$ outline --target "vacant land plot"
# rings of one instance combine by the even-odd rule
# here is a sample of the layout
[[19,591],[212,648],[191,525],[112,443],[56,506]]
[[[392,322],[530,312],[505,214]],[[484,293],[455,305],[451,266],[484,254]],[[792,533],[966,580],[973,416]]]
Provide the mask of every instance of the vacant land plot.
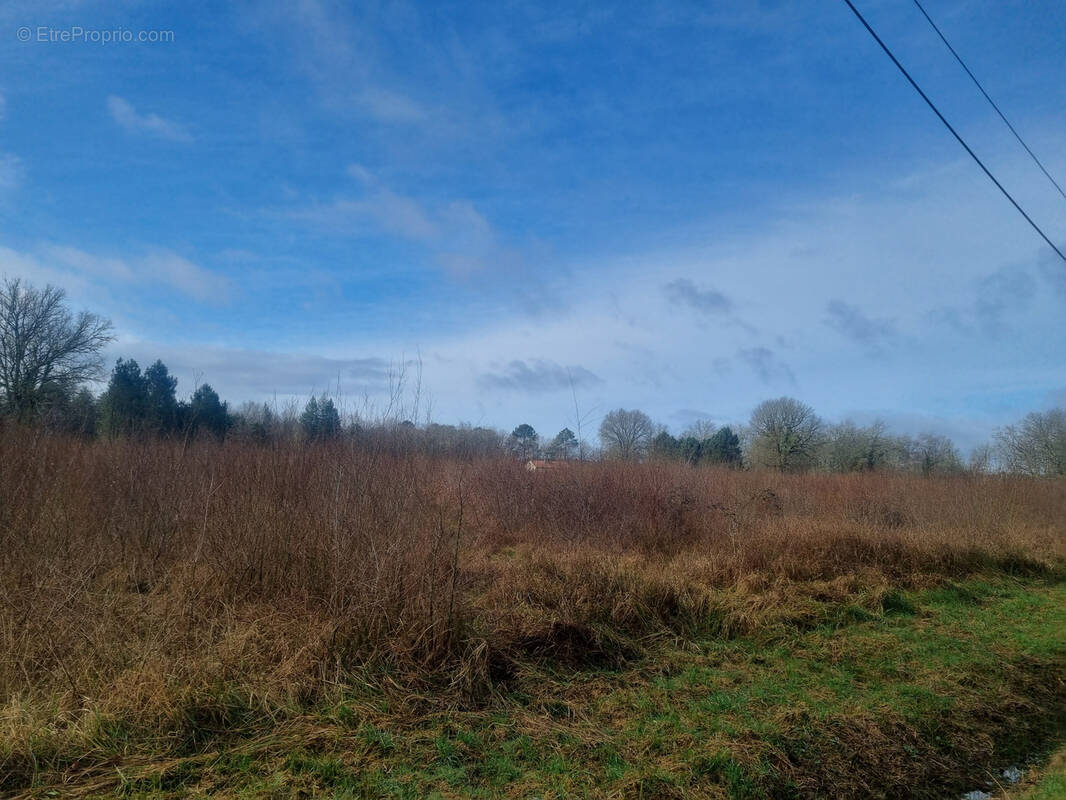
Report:
[[454,797],[952,797],[985,784],[989,771],[1040,759],[1066,734],[1066,488],[1062,482],[995,476],[801,475],[617,463],[579,464],[533,473],[508,460],[454,461],[356,444],[264,446],[122,441],[91,443],[8,430],[0,444],[0,792],[9,796]]

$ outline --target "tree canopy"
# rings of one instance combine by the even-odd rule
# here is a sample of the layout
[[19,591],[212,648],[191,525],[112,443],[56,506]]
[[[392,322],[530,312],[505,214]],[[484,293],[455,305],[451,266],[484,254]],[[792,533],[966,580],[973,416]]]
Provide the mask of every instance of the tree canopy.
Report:
[[330,439],[339,435],[341,431],[341,423],[339,414],[332,399],[323,394],[320,398],[312,396],[308,401],[300,418],[300,422],[304,433],[307,438],[314,440]]
[[650,417],[642,411],[618,408],[608,413],[601,422],[599,433],[602,445],[606,453],[613,457],[624,459],[638,459],[645,455],[655,434],[655,427]]
[[206,430],[219,439],[223,439],[231,423],[226,402],[221,401],[216,391],[209,385],[205,383],[198,387],[192,396],[189,405],[189,424],[191,431]]
[[1015,471],[1033,475],[1050,476],[1066,476],[1066,410],[1056,408],[1045,412],[1034,412],[1027,415],[1020,423],[1003,428],[996,434],[996,448],[1005,468]]
[[0,409],[24,421],[33,418],[62,397],[72,395],[81,384],[99,376],[103,363],[100,353],[103,347],[112,340],[112,326],[108,320],[85,311],[75,314],[66,307],[64,291],[51,285],[39,290],[17,279],[6,279],[0,289]]
[[532,458],[537,454],[539,437],[537,433],[533,427],[526,422],[517,426],[512,432],[510,439],[512,448],[516,454],[521,458]]
[[577,438],[573,431],[568,428],[564,428],[556,435],[548,447],[548,454],[550,458],[565,459],[573,457],[577,452],[579,447],[579,443]]
[[752,411],[750,423],[752,439],[752,457],[755,464],[785,471],[804,468],[814,463],[824,430],[824,424],[811,407],[793,398],[781,397],[763,402]]

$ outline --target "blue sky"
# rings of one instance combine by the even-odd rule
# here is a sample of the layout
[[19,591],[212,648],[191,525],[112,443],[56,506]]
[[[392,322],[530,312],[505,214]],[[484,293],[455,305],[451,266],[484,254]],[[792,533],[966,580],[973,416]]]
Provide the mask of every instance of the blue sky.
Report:
[[[759,400],[789,393],[833,419],[883,417],[900,431],[939,430],[967,445],[1030,410],[1066,403],[1066,270],[944,130],[841,2],[603,3],[235,3],[86,2],[8,2],[0,20],[0,273],[65,286],[73,302],[112,317],[118,334],[110,357],[164,358],[186,392],[205,379],[233,403],[338,389],[349,407],[383,409],[404,363],[410,390],[421,361],[420,416],[510,428],[526,420],[548,435],[575,421],[574,396],[590,430],[611,407],[639,407],[676,431],[695,420],[742,421]],[[926,7],[1053,173],[1066,180],[1066,6],[1056,0],[928,0]],[[1036,170],[909,1],[865,0],[859,6],[953,123],[1054,240],[1066,243],[1066,203]],[[168,43],[38,41],[76,26],[86,31],[173,31]]]

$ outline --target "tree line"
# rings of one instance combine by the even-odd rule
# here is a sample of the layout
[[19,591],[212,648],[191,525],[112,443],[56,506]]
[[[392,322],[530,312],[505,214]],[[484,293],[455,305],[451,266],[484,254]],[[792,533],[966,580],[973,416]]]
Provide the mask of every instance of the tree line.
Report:
[[268,404],[250,402],[233,411],[209,384],[198,385],[187,400],[176,397],[177,381],[160,359],[143,370],[134,359],[117,359],[103,393],[96,397],[87,386],[103,374],[102,349],[113,340],[111,322],[90,312],[73,313],[66,307],[64,291],[51,285],[39,290],[17,279],[6,279],[0,289],[0,415],[7,419],[85,436],[209,436],[222,440],[229,436],[262,443],[293,438],[317,442],[347,437],[371,439],[384,446],[466,457],[508,454],[520,459],[587,459],[660,460],[793,471],[817,469],[836,472],[906,470],[928,475],[999,470],[1042,476],[1066,476],[1066,412],[1062,409],[1031,413],[1016,424],[999,429],[990,443],[974,450],[966,464],[951,439],[931,432],[914,437],[891,434],[883,421],[861,426],[852,422],[828,423],[806,404],[788,396],[760,402],[745,425],[716,427],[708,422],[698,422],[676,437],[640,410],[615,409],[604,416],[599,428],[599,449],[591,447],[568,427],[544,441],[529,423],[521,423],[508,435],[490,428],[388,420],[370,424],[353,415],[345,419],[330,396],[311,396],[301,410],[293,404],[281,410]]
[[944,436],[927,432],[916,437],[889,434],[885,423],[878,421],[864,427],[848,421],[837,424],[827,423],[809,406],[793,398],[782,397],[761,402],[753,411],[747,425],[717,428],[708,422],[700,422],[680,437],[675,438],[641,411],[618,409],[606,415],[599,432],[603,451],[609,456],[624,458],[661,458],[697,463],[703,462],[791,471],[818,469],[835,472],[902,470],[933,474],[959,472],[966,468],[988,472],[992,467],[991,448],[978,448],[967,468],[953,442]]

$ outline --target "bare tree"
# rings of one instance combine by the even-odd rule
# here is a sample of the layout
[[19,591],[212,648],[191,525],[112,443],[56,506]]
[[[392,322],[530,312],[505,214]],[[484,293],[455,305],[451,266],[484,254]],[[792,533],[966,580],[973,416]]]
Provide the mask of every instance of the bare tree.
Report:
[[626,410],[621,408],[609,412],[604,418],[600,426],[599,434],[603,447],[609,455],[625,459],[634,459],[642,457],[646,452],[651,441],[656,432],[656,428],[649,416],[640,410]]
[[991,472],[994,458],[994,451],[991,445],[986,443],[976,446],[971,450],[968,461],[968,470],[974,474],[987,474]]
[[0,390],[3,410],[21,419],[27,419],[45,407],[51,398],[72,393],[79,384],[99,376],[103,363],[99,352],[111,339],[111,322],[85,310],[74,316],[65,305],[65,291],[49,284],[41,291],[16,279],[5,279],[0,291]]
[[836,472],[870,471],[883,467],[888,459],[891,443],[886,433],[886,425],[882,420],[875,420],[870,426],[860,427],[848,420],[829,428],[827,435],[827,440],[822,455],[826,468]]
[[1003,466],[1008,470],[1033,475],[1066,475],[1066,409],[1053,409],[1046,412],[1036,412],[1028,414],[1017,426],[1008,426],[996,433],[996,449]]
[[962,462],[958,451],[951,439],[945,436],[932,433],[922,433],[917,438],[901,437],[899,444],[902,464],[905,468],[920,472],[924,475],[955,473],[962,469]]
[[685,428],[681,433],[682,438],[687,437],[693,438],[701,442],[712,437],[717,432],[717,427],[710,419],[697,419]]
[[806,467],[813,463],[823,439],[824,424],[811,407],[793,398],[782,397],[762,402],[752,413],[750,424],[752,459],[756,464],[782,470],[796,469]]

